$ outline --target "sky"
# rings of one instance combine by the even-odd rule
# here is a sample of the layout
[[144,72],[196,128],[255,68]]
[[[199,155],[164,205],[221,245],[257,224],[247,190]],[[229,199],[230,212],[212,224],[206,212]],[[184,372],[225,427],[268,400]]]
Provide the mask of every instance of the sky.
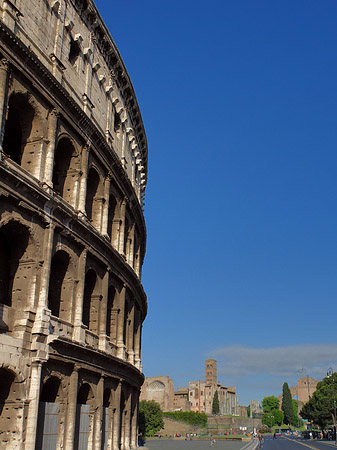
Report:
[[148,298],[148,314],[143,326],[142,361],[145,376],[168,375],[174,382],[175,389],[188,386],[188,381],[204,379],[204,359],[215,358],[218,364],[218,380],[225,386],[236,386],[241,405],[247,405],[250,399],[262,400],[264,396],[281,394],[284,381],[294,387],[299,376],[308,375],[321,380],[330,366],[337,371],[336,313],[337,275],[336,233],[337,229],[337,113],[337,2],[333,0],[210,0],[203,2],[196,0],[136,0],[120,1],[96,0],[96,5],[120,52],[134,86],[147,134],[149,154],[148,182],[144,209],[148,236],[142,281]]

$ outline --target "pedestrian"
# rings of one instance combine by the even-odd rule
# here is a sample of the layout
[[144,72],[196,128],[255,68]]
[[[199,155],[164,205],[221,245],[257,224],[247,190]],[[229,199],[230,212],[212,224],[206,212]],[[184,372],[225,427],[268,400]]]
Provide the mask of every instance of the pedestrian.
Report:
[[274,432],[273,437],[273,439],[276,439],[276,432]]
[[210,446],[213,447],[215,443],[215,439],[211,434],[210,441]]
[[260,433],[258,433],[258,447],[256,448],[260,449],[264,448],[263,447],[264,440],[262,434]]

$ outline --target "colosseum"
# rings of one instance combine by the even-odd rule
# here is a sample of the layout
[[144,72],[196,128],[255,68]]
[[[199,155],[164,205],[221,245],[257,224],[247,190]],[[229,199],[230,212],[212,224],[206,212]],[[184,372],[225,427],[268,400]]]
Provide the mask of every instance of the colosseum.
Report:
[[143,210],[144,195],[147,177],[147,142],[140,111],[132,84],[117,48],[92,0],[0,0],[0,302],[0,381],[0,448],[25,450],[56,449],[125,450],[137,448],[139,391],[144,379],[141,364],[141,329],[147,310],[147,299],[141,283],[141,271],[146,245],[146,231]]

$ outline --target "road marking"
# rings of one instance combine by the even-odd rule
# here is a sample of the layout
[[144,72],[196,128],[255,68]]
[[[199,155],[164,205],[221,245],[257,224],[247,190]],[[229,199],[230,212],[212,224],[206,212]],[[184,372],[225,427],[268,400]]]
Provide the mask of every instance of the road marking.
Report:
[[[319,449],[318,448],[311,445],[306,444],[298,441],[295,442],[299,444],[315,450],[321,450]],[[288,441],[292,441],[294,440],[285,437],[285,439],[290,440]]]

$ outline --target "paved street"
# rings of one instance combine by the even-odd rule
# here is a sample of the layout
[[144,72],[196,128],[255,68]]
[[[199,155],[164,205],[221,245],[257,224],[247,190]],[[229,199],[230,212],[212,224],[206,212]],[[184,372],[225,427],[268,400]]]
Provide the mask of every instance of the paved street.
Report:
[[291,438],[279,436],[274,441],[271,435],[265,438],[263,450],[304,450],[310,448],[313,450],[330,450],[337,447],[331,442],[322,441],[316,440],[308,440],[295,438]]
[[[328,450],[337,449],[337,447],[331,442],[291,438],[280,436],[277,439],[273,440],[272,436],[267,436],[264,443],[263,450],[304,450],[308,449],[317,450]],[[146,444],[146,448],[150,450],[205,450],[210,448],[210,441],[200,441],[196,440],[190,441],[178,441],[161,439],[163,440],[148,441]],[[228,441],[224,441],[218,440],[214,446],[214,450],[242,450],[246,448],[249,450],[253,447],[247,443]]]
[[[168,440],[160,439],[162,440],[150,441],[146,442],[146,447],[150,450],[207,450],[211,449],[209,440],[205,441],[194,440],[190,441],[189,440],[185,441],[185,440],[180,441],[174,440]],[[218,440],[214,446],[214,450],[241,450],[247,447],[247,442],[224,441]]]

